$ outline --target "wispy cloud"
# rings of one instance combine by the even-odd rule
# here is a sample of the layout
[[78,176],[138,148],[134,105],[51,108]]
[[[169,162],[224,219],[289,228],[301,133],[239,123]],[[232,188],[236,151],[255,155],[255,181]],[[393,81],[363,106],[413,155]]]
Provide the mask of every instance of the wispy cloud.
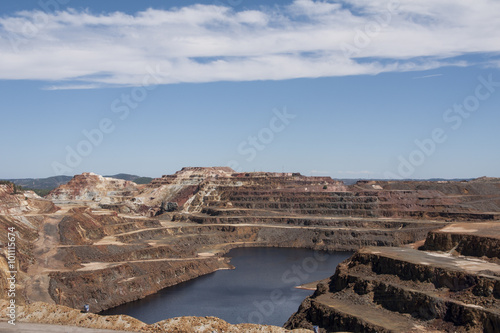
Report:
[[[336,3],[325,1],[295,0],[291,5],[254,10],[236,11],[225,6],[207,5],[195,5],[169,10],[150,9],[131,15],[119,12],[98,15],[87,11],[68,10],[51,13],[36,11],[24,11],[12,16],[0,16],[0,79],[23,79],[53,81],[47,89],[85,89],[106,86],[142,84],[146,65],[153,64],[162,68],[162,74],[157,75],[155,84],[160,83],[266,80],[371,74],[398,71],[427,70],[451,65],[468,66],[466,62],[453,60],[458,56],[473,53],[499,54],[500,46],[497,33],[500,29],[500,2],[495,0],[406,0],[391,10],[387,1],[347,0]],[[346,45],[358,45],[355,54],[346,53]],[[498,66],[498,57],[492,56],[491,65]],[[363,34],[370,39],[362,44]]]
[[105,87],[105,85],[101,84],[94,84],[90,83],[92,84],[68,84],[54,85],[46,86],[41,89],[46,90],[74,90],[91,89],[95,89]]
[[434,74],[430,75],[427,75],[415,77],[412,79],[424,79],[429,78],[442,76],[444,74]]

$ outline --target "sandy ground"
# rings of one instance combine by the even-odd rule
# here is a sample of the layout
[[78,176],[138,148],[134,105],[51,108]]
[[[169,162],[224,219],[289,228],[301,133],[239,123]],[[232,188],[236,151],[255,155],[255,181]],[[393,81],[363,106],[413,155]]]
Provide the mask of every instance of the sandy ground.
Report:
[[308,290],[315,291],[317,288],[318,283],[323,282],[328,282],[326,281],[330,279],[323,279],[325,280],[320,280],[304,284],[297,286],[294,287],[297,289]]
[[79,328],[81,327],[67,326],[54,325],[42,324],[18,323],[14,326],[5,322],[0,322],[0,332],[11,333],[38,333],[42,332],[53,333],[125,333],[125,331],[105,330],[101,329]]
[[455,271],[459,270],[465,273],[479,274],[482,271],[490,271],[494,273],[500,274],[500,265],[476,258],[460,256],[456,257],[449,253],[425,251],[420,251],[409,248],[383,247],[365,247],[358,252],[363,253],[381,254],[383,256],[416,264],[423,265],[429,265]]

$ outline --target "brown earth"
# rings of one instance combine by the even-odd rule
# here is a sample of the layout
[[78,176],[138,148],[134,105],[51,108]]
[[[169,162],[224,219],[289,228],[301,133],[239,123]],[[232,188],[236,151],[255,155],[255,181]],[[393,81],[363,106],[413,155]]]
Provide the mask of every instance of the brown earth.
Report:
[[[49,196],[50,200],[28,197],[22,194],[12,195],[6,187],[0,193],[0,223],[3,228],[14,226],[18,229],[19,304],[41,302],[80,309],[83,304],[91,304],[94,312],[147,296],[165,287],[231,266],[222,255],[232,248],[245,246],[296,247],[330,251],[355,250],[368,246],[402,246],[423,240],[430,231],[449,226],[454,222],[461,221],[466,225],[496,224],[500,215],[500,181],[485,179],[467,182],[360,182],[350,187],[327,177],[308,177],[292,173],[237,173],[228,168],[185,168],[175,174],[162,177],[145,186],[137,186],[124,181],[109,179],[90,173],[79,175],[67,184],[53,191]],[[461,238],[446,236],[446,245],[465,255],[478,238],[469,238],[468,244]],[[1,278],[0,285],[5,291],[6,253],[6,235],[1,234],[4,255],[0,256]],[[433,232],[425,244],[430,250],[445,242],[440,232]],[[481,239],[484,256],[496,256],[492,244]],[[342,322],[358,325],[346,315]],[[346,313],[353,312],[350,304],[343,304]]]

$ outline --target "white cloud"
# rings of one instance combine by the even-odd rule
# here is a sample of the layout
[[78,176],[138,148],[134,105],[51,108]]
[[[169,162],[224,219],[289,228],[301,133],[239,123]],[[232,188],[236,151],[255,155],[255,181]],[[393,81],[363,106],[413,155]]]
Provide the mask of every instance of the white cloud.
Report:
[[427,75],[415,77],[412,78],[414,79],[423,79],[435,77],[443,76],[443,74],[430,74],[432,75]]
[[[161,83],[266,80],[278,80],[296,78],[374,74],[384,72],[426,70],[450,65],[467,66],[466,62],[453,60],[457,56],[477,53],[500,54],[500,2],[495,0],[408,0],[400,3],[374,0],[346,0],[336,3],[325,1],[295,0],[291,5],[238,12],[223,6],[196,5],[170,10],[149,9],[132,15],[119,12],[98,15],[70,9],[48,14],[41,11],[22,11],[13,16],[0,17],[0,79],[31,79],[55,82],[47,89],[85,89],[110,85],[141,85],[147,73],[145,69],[148,65],[162,68],[156,78]],[[492,56],[490,65],[498,67],[498,56]]]

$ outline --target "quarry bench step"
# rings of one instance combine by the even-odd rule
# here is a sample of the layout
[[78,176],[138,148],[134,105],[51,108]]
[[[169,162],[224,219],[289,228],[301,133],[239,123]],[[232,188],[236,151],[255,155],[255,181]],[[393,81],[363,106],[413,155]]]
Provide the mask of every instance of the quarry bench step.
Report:
[[483,301],[480,305],[475,303],[486,300],[481,297],[474,297],[471,295],[457,295],[456,299],[451,298],[452,293],[445,290],[423,290],[431,288],[416,285],[411,287],[406,284],[404,280],[398,281],[385,281],[379,275],[371,276],[365,272],[354,273],[348,272],[346,278],[350,285],[357,294],[365,294],[368,292],[373,292],[373,302],[382,306],[387,310],[410,314],[423,320],[439,319],[451,322],[455,325],[470,325],[477,321],[481,321],[484,327],[500,327],[500,305],[498,301],[489,303]]
[[223,188],[224,187],[219,187],[219,191],[223,192],[225,197],[238,196],[253,196],[272,195],[276,197],[282,196],[293,197],[293,196],[302,197],[310,196],[315,197],[352,197],[363,196],[367,197],[376,196],[377,193],[375,192],[369,195],[359,194],[359,192],[327,192],[313,191],[309,192],[301,191],[296,191],[277,188],[261,189],[245,189],[247,188],[236,189],[232,188],[228,190]]
[[[304,202],[300,203],[292,202],[270,202],[248,201],[236,201],[232,203],[233,207],[264,208],[272,208],[282,209],[293,208],[297,209],[318,208],[349,209],[372,209],[378,207],[378,203],[359,203],[343,202],[339,203],[323,202]],[[211,203],[210,205],[215,205],[215,203]]]
[[[342,209],[340,208],[336,209],[324,208],[320,209],[312,208],[308,209],[298,208],[284,208],[272,207],[274,208],[266,207],[274,212],[289,213],[296,213],[305,215],[308,214],[320,214],[324,215],[328,214],[333,215],[347,214],[353,212],[355,213],[372,214],[378,213],[378,210],[366,209]],[[252,209],[263,209],[263,207],[258,205],[241,205],[236,207],[243,208],[251,210]],[[392,212],[389,213],[392,215]]]
[[[320,195],[314,196],[310,195],[298,196],[276,196],[272,194],[268,194],[264,195],[234,195],[223,198],[229,201],[255,201],[251,199],[257,198],[263,202],[311,202],[309,201],[318,202],[374,202],[378,201],[378,197],[372,196],[366,196],[348,197],[348,198],[341,196],[332,196]],[[210,198],[209,196],[208,200],[216,200],[218,197]]]
[[[333,298],[326,294],[311,300],[312,306],[322,318],[323,323],[319,322],[315,323],[323,327],[327,326],[332,327],[336,326],[340,329],[350,329],[355,328],[350,325],[342,328],[341,323],[349,322],[349,319],[354,319],[359,327],[354,331],[361,332],[392,332],[396,333],[413,331],[416,327],[407,316],[374,306],[368,306],[361,304],[356,304],[350,301]],[[327,321],[339,321],[338,325]],[[333,314],[330,313],[333,309]]]
[[496,260],[500,259],[500,223],[488,222],[481,222],[477,223],[455,223],[438,230],[434,230],[428,234],[425,244],[425,249],[432,251],[455,251],[463,255],[470,256],[491,258]]
[[496,292],[496,297],[500,299],[500,265],[472,257],[466,257],[462,256],[458,257],[442,252],[433,252],[421,251],[409,248],[381,247],[367,247],[359,250],[357,254],[353,257],[351,265],[362,264],[370,266],[373,272],[380,274],[390,274],[395,275],[404,280],[409,280],[434,283],[437,288],[442,287],[446,287],[453,291],[463,290],[478,284],[490,285]]
[[[414,209],[410,210],[404,207],[394,207],[390,205],[385,207],[379,204],[370,203],[368,204],[343,204],[339,205],[333,204],[323,205],[325,206],[312,204],[308,207],[301,204],[265,203],[252,202],[234,202],[232,209],[244,211],[257,210],[267,210],[270,214],[285,213],[289,213],[306,215],[343,216],[368,217],[404,217],[432,219],[433,218],[450,219],[452,218],[464,220],[470,219],[481,220],[494,220],[500,218],[500,216],[489,214],[444,210],[420,209],[422,210]],[[208,209],[219,210],[223,210],[224,206],[216,202],[206,204]]]
[[274,216],[252,216],[254,215],[241,216],[213,215],[215,216],[199,216],[191,217],[190,220],[197,223],[204,224],[224,223],[229,224],[241,224],[245,223],[258,224],[272,224],[285,225],[308,226],[346,227],[353,228],[374,228],[395,229],[399,230],[403,229],[407,230],[412,228],[416,229],[425,228],[430,228],[434,229],[440,224],[434,223],[428,223],[416,221],[410,222],[400,222],[396,221],[392,222],[382,220],[380,221],[347,220],[323,218],[278,217]]
[[[202,210],[201,213],[195,214],[191,214],[190,217],[219,217],[238,218],[238,217],[247,218],[283,219],[301,219],[315,221],[338,221],[348,223],[399,223],[437,225],[447,225],[451,222],[432,220],[416,220],[411,218],[375,217],[355,217],[333,216],[312,216],[308,214],[286,214],[280,212],[256,209],[247,209],[219,208],[207,208]],[[247,215],[238,215],[243,213]]]

